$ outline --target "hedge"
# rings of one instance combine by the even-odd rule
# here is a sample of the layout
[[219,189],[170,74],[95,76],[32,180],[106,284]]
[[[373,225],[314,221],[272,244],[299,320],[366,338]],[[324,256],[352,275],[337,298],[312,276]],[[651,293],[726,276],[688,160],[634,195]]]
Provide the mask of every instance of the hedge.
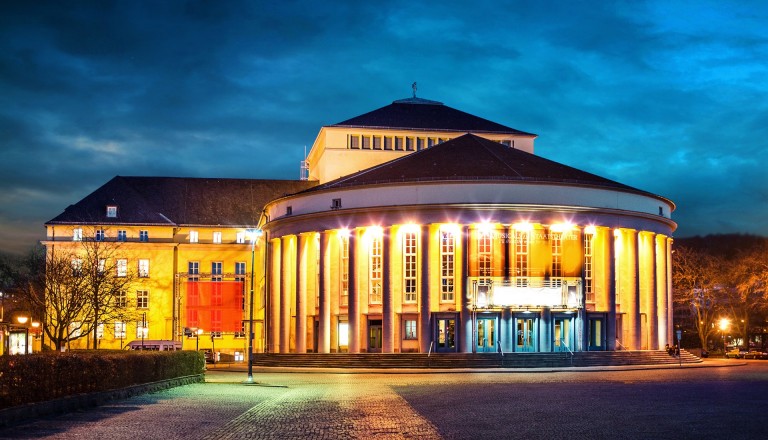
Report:
[[202,353],[195,351],[120,351],[90,350],[92,351],[48,352],[28,355],[0,356],[0,409],[36,402],[45,401],[78,394],[113,390],[135,385],[203,373],[206,364]]

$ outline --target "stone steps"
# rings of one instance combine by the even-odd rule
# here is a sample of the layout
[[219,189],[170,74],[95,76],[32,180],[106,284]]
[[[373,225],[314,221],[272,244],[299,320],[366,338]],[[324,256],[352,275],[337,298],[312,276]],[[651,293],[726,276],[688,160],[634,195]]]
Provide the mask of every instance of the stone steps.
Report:
[[501,353],[433,353],[429,355],[422,353],[375,353],[287,354],[260,353],[253,355],[253,365],[269,367],[324,368],[438,368],[537,368],[607,366],[653,365],[702,362],[699,358],[682,349],[680,360],[662,350],[652,351],[579,352],[575,353],[505,353],[502,357]]

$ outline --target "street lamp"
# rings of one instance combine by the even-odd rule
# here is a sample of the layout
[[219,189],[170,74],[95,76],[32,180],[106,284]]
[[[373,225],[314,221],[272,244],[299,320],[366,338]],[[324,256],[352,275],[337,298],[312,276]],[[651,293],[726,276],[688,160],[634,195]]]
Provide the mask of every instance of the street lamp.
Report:
[[29,317],[25,315],[20,315],[16,318],[18,323],[24,326],[24,332],[25,336],[24,343],[24,354],[29,354],[29,327],[25,324],[29,321]]
[[199,336],[203,333],[203,329],[199,328],[198,327],[195,331],[196,343],[196,351],[199,351]]
[[729,319],[725,318],[721,318],[719,321],[719,328],[720,328],[723,341],[724,353],[724,357],[727,349],[726,344],[725,332],[728,328],[730,324],[730,323]]
[[253,383],[253,372],[252,359],[254,334],[253,329],[254,289],[255,267],[255,248],[256,242],[263,233],[261,229],[252,229],[249,230],[251,245],[251,275],[250,282],[249,305],[249,319],[248,342],[248,351],[247,355],[248,361],[248,374],[246,383]]

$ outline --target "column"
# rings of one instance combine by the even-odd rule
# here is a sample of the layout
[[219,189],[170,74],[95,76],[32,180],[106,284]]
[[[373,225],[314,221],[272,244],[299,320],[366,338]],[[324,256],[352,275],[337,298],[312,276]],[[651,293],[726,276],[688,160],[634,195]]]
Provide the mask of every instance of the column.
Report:
[[672,340],[668,339],[667,330],[669,327],[669,321],[667,295],[667,267],[668,263],[666,250],[667,238],[660,234],[655,237],[655,253],[656,257],[655,264],[656,290],[655,294],[657,306],[657,312],[658,316],[657,323],[658,327],[657,334],[659,348],[668,344],[672,345]]
[[462,226],[461,245],[461,280],[459,292],[461,305],[460,318],[460,323],[457,327],[459,335],[457,335],[459,346],[459,351],[463,353],[468,353],[472,352],[473,346],[472,342],[473,330],[473,324],[470,306],[471,306],[471,297],[470,286],[468,286],[469,264],[469,237],[470,231],[468,225]]
[[281,277],[281,238],[269,240],[271,249],[269,261],[270,280],[269,281],[269,307],[268,311],[269,315],[268,322],[269,327],[268,336],[268,346],[267,351],[275,353],[279,352],[280,330]]
[[295,344],[295,349],[296,353],[306,353],[307,313],[306,315],[307,292],[307,266],[308,238],[308,234],[299,234],[296,238],[296,268],[295,272],[296,286],[296,295]]
[[644,290],[644,294],[643,303],[647,314],[648,326],[648,345],[647,349],[654,350],[659,350],[658,317],[656,279],[656,272],[657,268],[655,246],[655,234],[650,232],[643,233],[643,244],[645,257],[643,263],[646,268],[643,272],[643,278],[646,280],[647,286]]
[[538,345],[535,349],[542,352],[552,352],[553,340],[554,335],[551,308],[549,307],[542,307],[540,317]]
[[394,331],[395,321],[393,292],[392,291],[391,268],[393,263],[392,259],[393,253],[391,248],[393,240],[391,238],[392,230],[391,226],[383,229],[382,242],[382,338],[382,353],[394,353]]
[[[420,302],[419,307],[420,315],[418,336],[420,345],[420,352],[425,353],[429,352],[430,346],[432,342],[432,330],[430,324],[431,305],[430,284],[430,237],[435,234],[430,234],[430,229],[429,225],[421,225],[421,263]],[[441,245],[440,238],[437,244]]]
[[291,311],[292,274],[291,269],[291,248],[292,236],[282,236],[281,269],[281,289],[280,312],[280,332],[279,353],[290,353],[290,333]]
[[331,307],[330,270],[330,256],[329,247],[330,231],[323,231],[320,235],[320,254],[319,269],[320,273],[319,280],[319,322],[318,349],[319,353],[330,353],[331,329]]
[[617,326],[617,309],[616,298],[617,290],[616,275],[617,271],[616,244],[617,238],[611,229],[601,230],[601,232],[605,232],[604,248],[606,252],[606,261],[604,266],[607,270],[607,283],[606,288],[607,298],[607,308],[608,312],[606,326],[606,346],[607,350],[611,351],[616,349]]
[[[639,239],[637,231],[631,230],[626,233],[627,238],[626,242],[627,250],[624,254],[630,260],[627,265],[629,279],[627,285],[629,291],[624,299],[622,297],[622,311],[626,310],[626,314],[629,322],[629,344],[624,343],[631,349],[634,350],[642,349],[642,337],[639,301],[639,278]],[[625,310],[623,302],[626,298],[628,304]]]
[[358,232],[357,228],[350,231],[348,247],[349,245],[349,280],[348,303],[348,316],[349,332],[348,351],[351,353],[360,353],[360,343],[359,312],[360,308],[357,281],[358,274],[356,261],[358,257]]
[[667,312],[667,341],[675,341],[673,317],[673,300],[672,295],[673,291],[672,286],[672,262],[671,255],[673,240],[672,238],[667,238],[666,243],[666,264],[667,276],[666,280]]

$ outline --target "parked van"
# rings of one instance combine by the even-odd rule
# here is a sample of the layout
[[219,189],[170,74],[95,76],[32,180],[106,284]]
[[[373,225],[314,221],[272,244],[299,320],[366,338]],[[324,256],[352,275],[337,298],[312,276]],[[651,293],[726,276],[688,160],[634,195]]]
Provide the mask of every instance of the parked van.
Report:
[[182,349],[182,344],[180,341],[162,340],[134,340],[126,345],[126,349],[135,350],[165,351],[174,351]]

